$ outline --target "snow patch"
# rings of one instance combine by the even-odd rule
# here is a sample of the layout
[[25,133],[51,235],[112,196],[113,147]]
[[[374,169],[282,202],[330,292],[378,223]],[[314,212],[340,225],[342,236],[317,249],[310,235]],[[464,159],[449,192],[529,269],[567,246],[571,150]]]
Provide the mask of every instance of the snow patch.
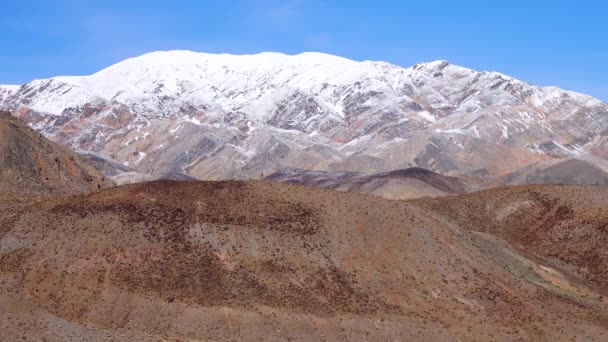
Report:
[[140,163],[146,156],[146,153],[141,151],[138,151],[138,158],[135,162],[136,165]]
[[416,113],[418,114],[418,115],[428,121],[433,123],[437,121],[435,117],[433,115],[426,111],[421,111]]
[[459,128],[453,128],[451,129],[441,130],[438,132],[449,134],[460,134],[465,135],[468,133],[464,130]]
[[200,126],[202,125],[200,121],[196,118],[192,117],[186,117],[184,120],[184,121],[192,123],[198,126]]

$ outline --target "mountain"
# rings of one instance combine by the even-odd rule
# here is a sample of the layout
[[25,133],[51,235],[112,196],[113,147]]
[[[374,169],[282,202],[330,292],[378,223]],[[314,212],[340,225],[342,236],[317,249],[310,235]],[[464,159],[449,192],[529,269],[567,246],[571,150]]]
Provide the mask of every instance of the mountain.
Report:
[[602,340],[608,332],[605,241],[607,189],[569,186],[521,187],[419,201],[393,201],[358,193],[347,193],[266,181],[181,182],[161,181],[116,187],[89,194],[53,199],[35,204],[17,214],[0,231],[0,324],[6,340],[270,340],[511,340]]
[[336,190],[368,193],[390,199],[409,199],[425,197],[432,197],[465,193],[472,188],[459,178],[443,176],[434,172],[419,168],[411,168],[381,173],[364,173],[342,172],[313,171],[289,168],[280,170],[268,176],[266,180],[318,187]]
[[8,194],[19,195],[34,195],[73,194],[87,192],[111,185],[95,168],[77,154],[56,143],[49,141],[7,112],[0,112],[0,195],[4,196]]
[[160,175],[152,175],[139,172],[133,168],[124,165],[106,156],[94,152],[84,151],[79,151],[79,154],[83,157],[88,160],[91,165],[108,179],[116,185],[120,185],[158,180],[173,180],[192,181],[197,179],[195,178],[180,172],[170,172]]
[[261,178],[286,167],[326,171],[383,172],[417,166],[447,175],[465,175],[481,183],[494,180],[531,164],[557,158],[577,157],[606,167],[608,155],[608,105],[588,96],[552,87],[537,87],[496,72],[479,72],[439,61],[404,68],[383,62],[359,62],[320,53],[306,53],[290,56],[277,53],[263,53],[255,55],[217,55],[184,51],[155,52],[125,60],[89,76],[58,77],[30,82],[19,87],[5,87],[0,98],[0,107],[9,110],[49,138],[75,149],[101,153],[142,173],[157,175],[178,172],[202,179]]
[[569,159],[565,160],[552,160],[531,165],[506,176],[497,185],[502,186],[524,184],[570,184],[593,185],[608,185],[608,172],[591,163],[576,159]]
[[19,86],[13,85],[0,85],[0,102],[1,102],[5,101],[8,97],[15,93],[19,88]]

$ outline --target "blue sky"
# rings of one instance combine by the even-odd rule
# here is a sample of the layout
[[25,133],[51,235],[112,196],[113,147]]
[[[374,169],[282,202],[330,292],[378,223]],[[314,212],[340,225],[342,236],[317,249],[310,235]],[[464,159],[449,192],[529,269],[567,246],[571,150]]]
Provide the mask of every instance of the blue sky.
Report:
[[0,83],[15,84],[52,76],[89,74],[126,58],[157,50],[184,49],[209,52],[248,53],[275,51],[292,54],[307,51],[320,51],[358,60],[382,60],[404,66],[426,61],[445,59],[455,64],[479,70],[495,70],[537,85],[553,85],[590,94],[608,102],[608,6],[602,1],[519,0],[503,1],[410,1],[250,0],[189,1],[185,0],[149,1],[108,0],[102,1],[68,0],[28,1],[2,1],[0,9]]

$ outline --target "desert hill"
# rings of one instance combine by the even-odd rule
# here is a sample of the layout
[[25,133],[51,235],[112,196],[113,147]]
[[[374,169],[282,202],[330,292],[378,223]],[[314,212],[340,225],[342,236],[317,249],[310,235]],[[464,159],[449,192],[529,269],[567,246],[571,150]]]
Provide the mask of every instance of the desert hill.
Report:
[[[0,303],[0,321],[6,338],[52,338],[60,333],[79,339],[275,340],[552,340],[583,339],[599,341],[608,336],[608,309],[603,296],[606,292],[604,251],[599,247],[604,239],[606,189],[587,187],[519,187],[420,201],[392,201],[364,194],[340,192],[273,182],[192,182],[160,181],[122,186],[94,193],[47,200],[13,218],[0,237]],[[579,230],[569,233],[576,223]]]
[[86,192],[111,185],[107,180],[86,161],[77,154],[58,144],[50,141],[40,135],[9,113],[0,112],[0,193],[9,193],[33,195],[48,194],[70,194]]
[[542,264],[559,269],[575,278],[581,278],[598,290],[601,295],[608,295],[608,253],[605,247],[608,243],[608,187],[563,185],[538,185],[534,186],[518,186],[492,189],[464,195],[453,198],[446,197],[416,202],[442,221],[475,231],[491,234],[519,247],[539,260]]

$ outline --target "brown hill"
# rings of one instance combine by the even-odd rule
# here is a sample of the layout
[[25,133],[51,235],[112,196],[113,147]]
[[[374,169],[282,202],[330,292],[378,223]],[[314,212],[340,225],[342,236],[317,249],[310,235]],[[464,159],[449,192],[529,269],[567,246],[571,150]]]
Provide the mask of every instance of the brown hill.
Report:
[[266,177],[267,180],[283,182],[294,184],[313,186],[341,191],[360,192],[368,193],[390,199],[408,199],[451,195],[465,193],[471,187],[463,181],[455,177],[444,176],[435,172],[420,168],[414,167],[387,172],[375,173],[317,171],[288,168],[276,172]]
[[416,203],[429,210],[437,217],[444,221],[475,231],[488,233],[501,238],[524,250],[544,265],[557,269],[573,278],[580,278],[597,290],[602,295],[608,295],[608,210],[608,187],[584,186],[560,186],[538,185],[536,186],[520,186],[492,189],[464,195],[453,198],[439,198],[432,201],[422,200]]
[[[603,297],[603,256],[591,263],[591,249],[554,255],[556,268],[541,254],[541,233],[563,232],[551,239],[565,247],[570,246],[557,218],[585,224],[575,236],[584,237],[583,229],[603,243],[600,227],[608,221],[593,201],[608,197],[603,189],[567,187],[510,189],[499,191],[414,202],[391,201],[363,194],[338,192],[271,182],[156,182],[129,185],[35,204],[35,210],[25,210],[13,216],[0,234],[0,325],[6,339],[147,340],[155,339],[250,340],[539,340],[585,339],[598,341],[608,336],[608,310]],[[532,243],[520,246],[467,228],[495,233],[509,241],[524,243],[497,229],[500,217],[511,223],[529,224]],[[507,199],[519,199],[531,206],[530,219],[520,218],[519,206],[509,210]],[[568,269],[567,255],[581,261]],[[478,210],[467,221],[464,210]],[[486,209],[483,199],[496,204]]]
[[0,193],[24,194],[28,195],[69,194],[82,193],[110,185],[110,183],[86,161],[77,154],[60,145],[46,139],[10,114],[5,112],[0,112]]

